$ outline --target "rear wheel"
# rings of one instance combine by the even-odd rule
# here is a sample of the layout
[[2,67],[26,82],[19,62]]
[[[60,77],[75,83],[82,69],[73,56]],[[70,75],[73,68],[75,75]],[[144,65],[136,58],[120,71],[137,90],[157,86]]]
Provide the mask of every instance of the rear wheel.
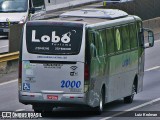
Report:
[[49,106],[44,105],[46,106],[38,105],[33,105],[34,112],[37,113],[41,113],[42,116],[45,117],[51,114],[51,113],[53,109],[53,107]]
[[43,117],[47,117],[50,116],[52,112],[50,111],[36,111],[34,110],[35,113],[41,113],[42,118]]
[[100,114],[104,111],[105,97],[105,93],[103,89],[100,94],[99,105],[96,109],[96,113],[99,114]]
[[132,94],[130,96],[124,97],[124,103],[132,103],[134,98],[134,95],[136,91],[135,84],[133,84],[132,87]]

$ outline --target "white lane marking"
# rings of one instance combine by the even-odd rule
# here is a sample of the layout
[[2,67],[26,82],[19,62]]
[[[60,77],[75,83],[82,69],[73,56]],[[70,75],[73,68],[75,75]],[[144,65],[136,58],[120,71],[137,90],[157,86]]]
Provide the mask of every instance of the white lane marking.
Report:
[[[156,41],[153,42],[156,43],[160,42],[160,40],[156,40]],[[145,45],[148,45],[148,43],[145,43]]]
[[19,109],[17,110],[16,111],[16,112],[25,111],[25,109]]
[[121,115],[130,111],[131,111],[141,108],[145,106],[150,105],[156,102],[160,101],[160,98],[156,98],[158,99],[155,99],[151,101],[145,103],[134,107],[126,110],[122,112],[120,112],[109,117],[106,117],[99,120],[107,120],[114,117]]
[[160,67],[160,66],[157,66],[150,68],[146,70],[145,71],[145,72],[150,71],[157,69],[159,69]]
[[7,45],[5,46],[1,46],[0,48],[4,48],[9,46]]
[[17,78],[16,80],[8,81],[9,82],[0,83],[0,86],[6,85],[12,83],[19,81],[18,80]]
[[160,42],[160,40],[156,40],[155,43]]

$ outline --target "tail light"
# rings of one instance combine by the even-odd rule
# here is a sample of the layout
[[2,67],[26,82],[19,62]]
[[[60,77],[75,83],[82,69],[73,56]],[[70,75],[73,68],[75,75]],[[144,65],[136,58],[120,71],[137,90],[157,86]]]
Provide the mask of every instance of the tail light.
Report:
[[19,68],[18,81],[19,90],[21,90],[22,78],[22,62],[20,60],[19,64]]
[[89,67],[86,63],[85,65],[84,76],[85,81],[88,80],[89,80]]
[[84,87],[84,92],[87,92],[89,89],[89,80],[90,76],[89,65],[87,64],[85,64],[84,73],[84,85],[85,89]]

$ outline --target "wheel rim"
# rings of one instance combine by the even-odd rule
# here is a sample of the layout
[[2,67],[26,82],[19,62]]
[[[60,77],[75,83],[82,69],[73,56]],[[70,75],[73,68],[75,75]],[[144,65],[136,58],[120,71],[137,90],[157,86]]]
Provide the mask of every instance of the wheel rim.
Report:
[[132,92],[132,98],[133,98],[136,91],[135,90],[135,85],[133,83]]
[[100,102],[99,109],[102,113],[103,109],[103,103],[102,92],[100,96]]

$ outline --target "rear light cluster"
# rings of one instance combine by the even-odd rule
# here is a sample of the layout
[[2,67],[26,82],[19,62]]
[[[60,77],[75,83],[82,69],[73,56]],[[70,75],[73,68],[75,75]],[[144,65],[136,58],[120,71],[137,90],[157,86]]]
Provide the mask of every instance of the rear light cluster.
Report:
[[19,61],[19,68],[18,81],[19,90],[21,90],[22,78],[22,63],[23,62]]
[[89,67],[86,63],[84,73],[84,78],[85,80],[89,80]]
[[88,64],[85,64],[84,73],[84,92],[87,92],[89,89],[89,83],[90,79],[89,81],[90,77],[90,73],[89,66]]

